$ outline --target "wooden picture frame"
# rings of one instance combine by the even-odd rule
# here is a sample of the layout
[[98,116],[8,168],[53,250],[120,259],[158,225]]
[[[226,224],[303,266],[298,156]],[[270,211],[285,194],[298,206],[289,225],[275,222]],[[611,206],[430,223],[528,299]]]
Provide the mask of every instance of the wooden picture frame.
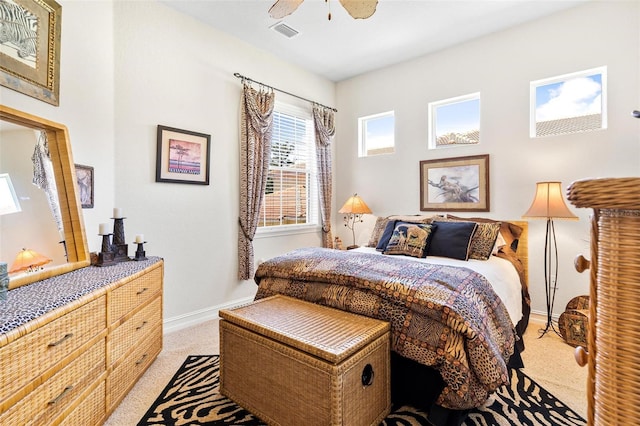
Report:
[[489,168],[489,154],[482,155],[447,158],[435,160],[428,160],[420,161],[420,211],[467,211],[486,212],[490,211]]
[[53,0],[14,0],[13,4],[5,1],[0,2],[0,16],[7,16],[3,20],[3,26],[6,30],[0,48],[0,85],[56,106],[59,104],[61,18],[61,6]]
[[206,134],[158,125],[157,136],[156,182],[184,183],[193,184],[209,185],[210,142],[211,136]]
[[89,166],[79,164],[75,164],[75,170],[78,187],[78,192],[82,208],[94,208],[94,168]]

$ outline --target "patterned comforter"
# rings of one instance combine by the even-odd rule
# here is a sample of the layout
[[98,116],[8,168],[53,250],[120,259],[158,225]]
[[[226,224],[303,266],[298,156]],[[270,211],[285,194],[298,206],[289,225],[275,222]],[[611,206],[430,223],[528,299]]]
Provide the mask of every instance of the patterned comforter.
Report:
[[320,248],[305,248],[296,250],[262,263],[256,271],[255,280],[259,286],[256,299],[282,294],[391,322],[392,350],[403,356],[438,370],[446,384],[437,402],[442,407],[454,409],[466,409],[482,405],[498,387],[509,382],[507,362],[513,352],[516,336],[508,312],[485,278],[471,269],[414,262],[401,257],[349,252]]

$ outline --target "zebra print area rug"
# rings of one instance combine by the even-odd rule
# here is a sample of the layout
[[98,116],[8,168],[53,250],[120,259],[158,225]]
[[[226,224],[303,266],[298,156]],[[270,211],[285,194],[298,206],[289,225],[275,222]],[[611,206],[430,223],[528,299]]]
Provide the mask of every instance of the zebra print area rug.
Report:
[[[207,355],[205,356],[189,356],[151,407],[140,421],[137,426],[165,425],[207,425],[264,425],[259,420],[227,398],[218,393],[219,380],[219,355]],[[517,426],[586,425],[586,421],[576,413],[519,370],[512,369],[511,385],[499,389],[486,407],[473,410],[465,421],[464,426],[479,425],[512,425]],[[382,422],[384,426],[430,425],[424,412],[405,406],[395,410]]]

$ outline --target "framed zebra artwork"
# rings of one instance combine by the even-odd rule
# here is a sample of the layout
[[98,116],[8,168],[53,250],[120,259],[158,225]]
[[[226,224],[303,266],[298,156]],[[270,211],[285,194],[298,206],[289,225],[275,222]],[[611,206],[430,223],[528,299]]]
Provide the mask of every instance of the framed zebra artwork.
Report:
[[56,106],[59,106],[60,33],[61,29],[61,6],[53,0],[0,0],[0,85]]

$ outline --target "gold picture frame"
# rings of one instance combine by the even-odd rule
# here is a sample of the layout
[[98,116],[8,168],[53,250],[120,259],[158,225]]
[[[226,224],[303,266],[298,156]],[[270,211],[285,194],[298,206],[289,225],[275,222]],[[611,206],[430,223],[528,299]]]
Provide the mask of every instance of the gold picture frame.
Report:
[[53,0],[0,0],[0,15],[8,17],[3,19],[2,25],[4,30],[0,39],[0,85],[56,106],[59,106],[59,80],[60,60],[61,6]]
[[481,155],[420,161],[420,211],[467,211],[486,212],[490,211],[489,170],[489,154]]

